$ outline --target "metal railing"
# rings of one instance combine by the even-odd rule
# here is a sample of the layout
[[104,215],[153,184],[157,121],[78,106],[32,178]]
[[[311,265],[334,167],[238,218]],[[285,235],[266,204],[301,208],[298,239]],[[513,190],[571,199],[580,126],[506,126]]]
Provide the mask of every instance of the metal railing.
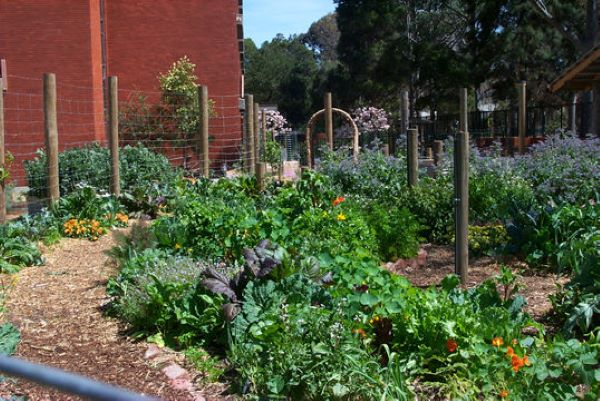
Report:
[[91,400],[100,401],[159,401],[161,400],[140,395],[109,385],[74,374],[70,373],[54,368],[32,363],[16,358],[0,355],[0,372],[54,388],[66,393],[80,396]]

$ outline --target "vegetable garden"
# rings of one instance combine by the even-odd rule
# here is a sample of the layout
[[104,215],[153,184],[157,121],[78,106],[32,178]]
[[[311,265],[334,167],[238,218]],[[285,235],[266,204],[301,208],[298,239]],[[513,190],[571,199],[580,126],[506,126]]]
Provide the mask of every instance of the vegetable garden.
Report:
[[[376,146],[362,152],[356,162],[346,151],[323,151],[317,169],[305,171],[298,182],[269,181],[262,192],[254,177],[212,180],[191,178],[170,166],[167,159],[139,146],[122,150],[121,159],[136,175],[123,178],[123,194],[118,198],[106,194],[110,182],[88,180],[85,185],[67,180],[89,161],[104,169],[95,176],[110,177],[107,150],[93,147],[70,150],[61,155],[61,200],[43,213],[10,222],[1,228],[2,271],[9,274],[41,262],[37,242],[53,243],[66,236],[96,240],[112,228],[132,224],[131,231],[111,253],[120,272],[108,282],[109,313],[125,321],[137,336],[183,352],[191,360],[200,360],[212,379],[229,383],[230,392],[244,399],[334,400],[486,399],[535,400],[597,400],[600,394],[599,336],[600,308],[600,140],[553,135],[523,156],[503,157],[493,148],[487,151],[471,150],[469,246],[472,254],[489,254],[500,260],[516,259],[527,263],[523,269],[503,265],[500,274],[468,289],[453,274],[430,288],[414,287],[407,278],[387,271],[383,263],[416,256],[422,243],[453,244],[454,214],[451,151],[429,175],[422,172],[418,186],[408,188],[404,150],[387,157]],[[533,271],[559,272],[570,280],[552,296],[553,312],[541,323],[524,312],[525,300],[518,276]],[[43,156],[25,166],[33,178],[44,174]],[[32,180],[29,184],[34,192],[44,188]]]

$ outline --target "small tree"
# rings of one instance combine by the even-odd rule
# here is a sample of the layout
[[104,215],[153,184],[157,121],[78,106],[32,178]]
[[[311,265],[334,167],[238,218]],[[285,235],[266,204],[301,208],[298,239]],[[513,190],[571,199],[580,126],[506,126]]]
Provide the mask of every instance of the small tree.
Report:
[[173,114],[174,122],[174,127],[178,132],[177,139],[189,139],[193,133],[199,129],[199,103],[197,85],[197,77],[195,74],[196,65],[189,60],[187,56],[184,57],[175,62],[167,73],[159,75],[160,88],[162,93],[161,101],[166,110]]

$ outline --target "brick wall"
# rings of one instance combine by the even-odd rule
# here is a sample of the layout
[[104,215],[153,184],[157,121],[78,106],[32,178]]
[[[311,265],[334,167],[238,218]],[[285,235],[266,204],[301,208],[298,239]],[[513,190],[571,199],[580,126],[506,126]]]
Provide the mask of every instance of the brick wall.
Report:
[[[7,60],[9,89],[5,94],[7,149],[17,157],[13,170],[18,185],[25,185],[22,161],[35,157],[35,150],[44,146],[41,79],[44,72],[53,72],[57,75],[59,144],[62,149],[92,141],[105,141],[104,104],[102,71],[101,0],[0,0],[0,57]],[[186,55],[196,64],[200,83],[208,85],[210,97],[214,99],[218,117],[211,120],[211,157],[219,167],[219,161],[236,157],[238,143],[241,138],[241,122],[238,107],[238,99],[241,93],[241,70],[237,33],[238,0],[157,0],[153,1],[127,0],[105,0],[105,14],[108,75],[119,76],[120,100],[124,101],[138,91],[158,98],[158,74],[167,71],[176,60]]]
[[238,11],[238,0],[156,0],[151,2],[131,0],[125,1],[107,0],[106,10],[109,75],[119,76],[119,87],[125,90],[120,93],[120,101],[137,92],[159,91],[157,75],[168,71],[173,62],[186,55],[197,66],[196,73],[201,84],[208,85],[209,95],[215,102],[218,119],[213,119],[210,134],[214,139],[211,143],[211,158],[217,165],[219,160],[229,160],[237,150],[232,144],[241,137],[241,122],[237,103],[241,93],[241,69],[238,44],[236,18]]
[[42,75],[46,72],[55,72],[58,81],[59,145],[63,148],[72,144],[104,138],[102,87],[101,73],[97,66],[101,56],[99,48],[100,33],[95,23],[90,22],[99,14],[99,0],[56,0],[50,1],[28,0],[0,0],[0,57],[7,60],[9,90],[5,92],[6,148],[17,157],[13,169],[13,176],[18,179],[17,185],[24,185],[22,163],[23,159],[32,158],[36,149],[43,146]]

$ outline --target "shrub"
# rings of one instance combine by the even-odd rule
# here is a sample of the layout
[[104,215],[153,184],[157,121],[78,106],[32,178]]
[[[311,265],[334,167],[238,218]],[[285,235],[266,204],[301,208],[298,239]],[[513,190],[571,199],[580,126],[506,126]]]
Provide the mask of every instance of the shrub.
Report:
[[[96,144],[92,144],[79,148],[72,148],[59,153],[59,180],[60,192],[62,196],[68,195],[82,185],[90,186],[105,191],[109,190],[111,172],[109,149]],[[124,191],[159,180],[167,182],[176,175],[167,158],[151,151],[143,146],[127,146],[120,149],[119,159],[120,161],[121,187]],[[44,150],[39,150],[37,158],[24,162],[28,183],[30,189],[29,194],[40,198],[48,198],[47,177],[47,156]]]
[[600,139],[581,139],[575,136],[554,135],[546,138],[544,142],[534,145],[530,154],[517,158],[515,166],[520,175],[530,182],[534,188],[537,195],[544,203],[551,199],[558,203],[565,202],[581,204],[591,199],[598,199],[600,184]]

